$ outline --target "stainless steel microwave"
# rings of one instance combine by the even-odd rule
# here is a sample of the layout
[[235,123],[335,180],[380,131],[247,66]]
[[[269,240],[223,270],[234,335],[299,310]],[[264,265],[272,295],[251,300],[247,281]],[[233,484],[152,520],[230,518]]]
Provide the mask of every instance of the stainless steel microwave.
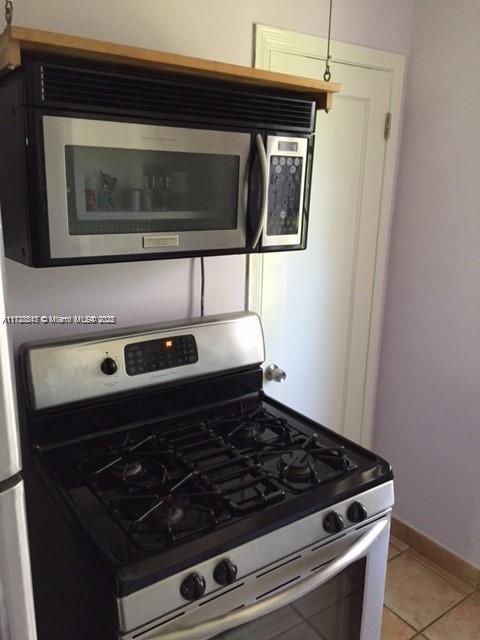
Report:
[[31,61],[18,73],[0,83],[1,128],[7,143],[1,158],[0,194],[7,256],[33,266],[43,266],[298,249],[306,247],[310,175],[313,150],[314,102],[209,84],[193,85],[183,79],[120,74],[94,68]]

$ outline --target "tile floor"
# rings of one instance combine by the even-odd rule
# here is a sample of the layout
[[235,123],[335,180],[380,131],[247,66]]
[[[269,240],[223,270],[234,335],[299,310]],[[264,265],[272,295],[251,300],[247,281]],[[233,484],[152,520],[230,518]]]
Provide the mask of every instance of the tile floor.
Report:
[[412,639],[425,640],[480,640],[480,592],[413,550],[396,538],[392,537],[390,542],[389,559],[382,630],[382,640],[408,640]]

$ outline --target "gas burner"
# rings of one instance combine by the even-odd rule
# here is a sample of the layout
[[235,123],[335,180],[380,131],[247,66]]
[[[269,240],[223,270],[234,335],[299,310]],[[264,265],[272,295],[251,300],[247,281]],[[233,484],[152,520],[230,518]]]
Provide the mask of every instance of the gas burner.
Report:
[[143,476],[145,473],[145,469],[141,462],[133,460],[135,461],[126,461],[125,464],[119,464],[113,467],[112,471],[113,475],[122,480],[129,480]]
[[178,504],[167,505],[167,509],[163,510],[162,519],[165,525],[172,527],[178,525],[184,521],[186,514],[184,509]]
[[317,446],[317,447],[309,449],[309,453],[316,458],[324,462],[337,471],[348,471],[356,468],[356,465],[349,459],[343,446],[326,448],[328,447],[321,447]]
[[230,442],[241,448],[245,448],[252,447],[262,442],[262,436],[265,432],[265,426],[262,425],[256,422],[245,422],[243,421],[227,435],[225,439]]
[[241,449],[256,449],[271,445],[293,445],[297,434],[289,426],[285,419],[271,415],[261,407],[247,410],[240,406],[239,411],[229,416],[221,416],[208,420],[208,425],[226,441]]
[[[110,502],[109,507],[119,523],[132,541],[138,548],[148,551],[157,550],[168,547],[184,539],[212,529],[228,517],[222,506],[218,493],[206,491],[192,483],[192,473],[173,486],[168,494],[147,494],[135,493],[127,495],[114,496]],[[181,487],[192,492],[173,494]]]
[[132,487],[142,488],[146,491],[166,478],[169,474],[178,473],[179,469],[169,450],[154,433],[136,440],[128,432],[122,439],[108,446],[95,447],[76,461],[76,466],[89,484],[98,491],[117,488],[121,489],[122,485],[128,485]]
[[185,519],[189,504],[181,505],[182,498],[181,496],[174,501],[173,496],[169,496],[162,500],[159,495],[138,494],[136,495],[126,495],[113,498],[111,502],[111,507],[120,515],[128,521],[130,530],[137,530],[139,526],[147,522],[153,528],[160,526],[170,527],[174,527],[182,523]]
[[[280,472],[280,478],[288,481],[292,483],[305,483],[309,484],[317,481],[318,479],[315,469],[308,453],[302,452],[297,455],[290,453],[282,455],[278,462],[278,468]],[[288,460],[285,458],[291,458]]]
[[254,459],[265,469],[273,474],[280,483],[296,494],[313,489],[323,482],[331,480],[357,468],[356,464],[348,457],[344,446],[334,447],[322,446],[317,433],[307,437],[299,437],[294,440],[297,446],[293,448],[287,447],[281,448],[275,443],[271,446],[262,448],[254,453]]

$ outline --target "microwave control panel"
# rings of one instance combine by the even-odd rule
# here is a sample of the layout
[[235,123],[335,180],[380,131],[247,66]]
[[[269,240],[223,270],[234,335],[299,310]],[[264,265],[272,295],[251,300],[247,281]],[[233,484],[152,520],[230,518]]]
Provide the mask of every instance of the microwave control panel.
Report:
[[161,339],[135,343],[126,345],[124,349],[126,372],[131,376],[192,364],[198,361],[198,351],[194,335],[181,335]]
[[283,136],[268,136],[267,140],[268,178],[267,204],[266,219],[262,239],[262,246],[296,245],[301,243],[303,217],[303,206],[307,160],[308,142],[307,138]]
[[303,158],[297,156],[283,155],[273,155],[270,159],[270,175],[268,195],[267,235],[290,235],[298,233],[300,212],[300,205],[302,186]]

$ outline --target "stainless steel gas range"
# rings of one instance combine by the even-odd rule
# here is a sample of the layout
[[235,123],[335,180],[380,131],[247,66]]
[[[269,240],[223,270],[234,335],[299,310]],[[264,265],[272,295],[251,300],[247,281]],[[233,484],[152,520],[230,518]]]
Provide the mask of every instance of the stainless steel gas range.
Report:
[[393,491],[392,472],[387,462],[265,395],[262,389],[264,346],[260,321],[254,313],[240,313],[33,344],[23,347],[22,358],[28,410],[22,425],[29,451],[25,473],[39,639],[201,640],[221,635],[222,639],[259,638],[294,638],[302,634],[305,624],[311,636],[326,640],[379,640]]

